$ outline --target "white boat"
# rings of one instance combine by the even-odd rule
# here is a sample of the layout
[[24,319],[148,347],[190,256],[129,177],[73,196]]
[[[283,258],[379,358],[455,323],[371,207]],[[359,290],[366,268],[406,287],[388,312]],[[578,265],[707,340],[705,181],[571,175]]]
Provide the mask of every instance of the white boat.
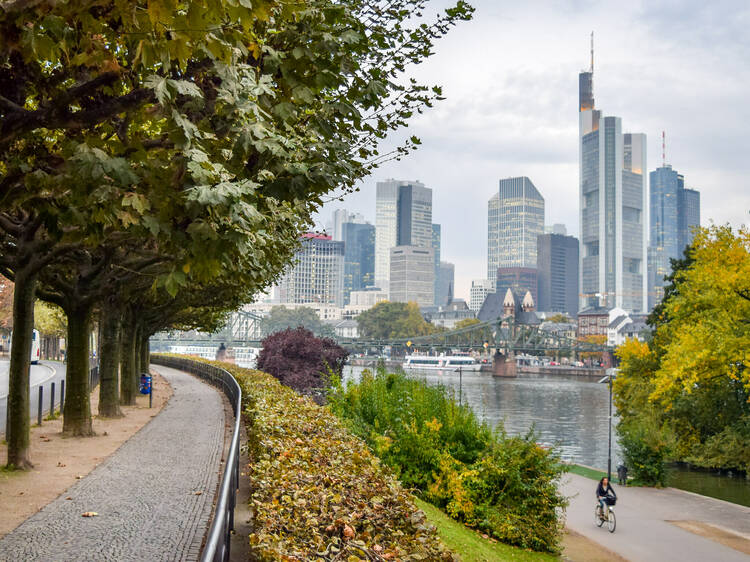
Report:
[[455,355],[442,355],[438,356],[416,355],[412,355],[406,357],[402,366],[404,369],[433,370],[441,370],[452,371],[460,369],[463,371],[479,371],[482,365],[474,358],[469,356]]

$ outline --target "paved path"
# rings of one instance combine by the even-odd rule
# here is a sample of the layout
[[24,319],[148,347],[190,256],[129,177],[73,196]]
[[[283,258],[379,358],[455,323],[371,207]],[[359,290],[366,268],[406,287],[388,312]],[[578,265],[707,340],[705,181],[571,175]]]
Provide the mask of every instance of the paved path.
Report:
[[[49,410],[51,387],[51,383],[55,382],[55,406],[59,407],[61,394],[61,381],[65,380],[66,372],[66,364],[61,362],[44,360],[35,365],[31,365],[30,376],[30,415],[32,423],[36,422],[38,414],[38,386],[43,385],[43,415],[47,414]],[[9,360],[0,360],[0,434],[4,434],[6,429],[8,381]]]
[[[220,470],[224,436],[224,412],[222,399],[216,390],[188,374],[161,366],[151,366],[168,380],[174,391],[173,398],[155,418],[91,473],[13,531],[0,540],[0,560],[21,561],[124,561],[197,560],[201,543],[207,529]],[[98,512],[98,517],[83,518],[81,514],[88,511]]]
[[750,541],[750,508],[737,505],[671,488],[662,489],[614,487],[619,499],[615,508],[617,519],[616,531],[612,534],[607,531],[606,524],[601,528],[596,527],[593,522],[594,516],[596,481],[570,473],[564,478],[563,489],[566,496],[573,496],[567,512],[567,527],[599,543],[627,559],[632,561],[657,562],[670,561],[689,562],[696,561],[749,562],[750,557],[742,552],[680,528],[668,521],[699,521],[744,537]]

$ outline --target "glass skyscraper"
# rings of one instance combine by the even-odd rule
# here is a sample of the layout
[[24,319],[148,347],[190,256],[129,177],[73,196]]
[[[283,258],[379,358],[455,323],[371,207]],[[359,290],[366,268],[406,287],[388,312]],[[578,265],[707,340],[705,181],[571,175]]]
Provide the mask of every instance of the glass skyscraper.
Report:
[[343,306],[344,241],[335,241],[329,236],[312,233],[306,233],[301,236],[302,244],[296,255],[292,267],[288,269],[278,285],[280,302],[284,303],[307,304],[325,304],[339,307]]
[[375,226],[367,224],[345,222],[341,226],[343,241],[345,245],[344,264],[344,305],[349,304],[351,291],[359,291],[374,285]]
[[631,312],[646,312],[647,303],[648,278],[646,274],[647,256],[646,231],[647,220],[646,151],[646,135],[623,133],[621,119],[613,116],[602,116],[601,111],[594,108],[592,67],[591,71],[579,74],[579,105],[580,253],[581,308],[603,304],[610,307],[617,306]]
[[700,224],[700,192],[685,188],[684,177],[670,166],[666,164],[650,173],[650,233],[649,262],[649,308],[654,307],[664,296],[664,278],[671,270],[670,260],[681,258],[685,249],[692,241],[693,235],[692,228]]
[[495,279],[499,267],[536,268],[537,236],[544,233],[544,222],[545,204],[544,199],[529,178],[524,176],[499,180],[499,191],[488,201],[488,278]]
[[432,249],[433,232],[432,225],[432,190],[417,181],[402,181],[390,179],[376,184],[375,284],[382,289],[388,290],[390,283],[390,249],[397,246],[411,246]]

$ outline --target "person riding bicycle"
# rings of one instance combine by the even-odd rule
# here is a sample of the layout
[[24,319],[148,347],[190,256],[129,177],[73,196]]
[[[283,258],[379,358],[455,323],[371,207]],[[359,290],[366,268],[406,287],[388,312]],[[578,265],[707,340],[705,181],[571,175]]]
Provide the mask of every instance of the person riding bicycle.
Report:
[[609,479],[605,476],[600,479],[596,492],[597,499],[602,509],[602,517],[606,519],[606,515],[608,511],[609,502],[609,498],[616,500],[617,498],[616,493],[609,483]]

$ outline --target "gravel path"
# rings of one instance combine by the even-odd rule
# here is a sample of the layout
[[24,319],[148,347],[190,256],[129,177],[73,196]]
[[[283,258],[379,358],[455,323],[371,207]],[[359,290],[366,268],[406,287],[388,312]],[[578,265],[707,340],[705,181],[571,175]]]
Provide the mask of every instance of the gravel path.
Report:
[[[214,388],[185,373],[161,366],[154,367],[172,386],[175,393],[162,412],[92,472],[0,541],[0,560],[89,561],[117,561],[198,560],[201,543],[207,529],[220,470],[224,436],[224,412],[222,399]],[[97,517],[81,517],[87,511],[98,512]]]

